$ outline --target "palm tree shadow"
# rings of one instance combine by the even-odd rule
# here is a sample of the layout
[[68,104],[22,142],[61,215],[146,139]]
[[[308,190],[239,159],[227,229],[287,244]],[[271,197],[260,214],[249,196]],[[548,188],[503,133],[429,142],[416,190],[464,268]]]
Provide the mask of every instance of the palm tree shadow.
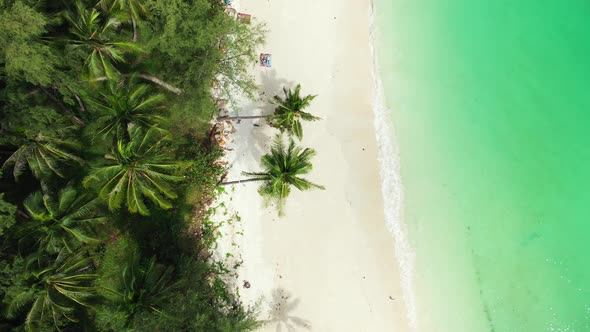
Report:
[[[282,88],[285,86],[289,87],[295,83],[286,79],[277,77],[276,69],[272,69],[261,73],[259,87],[260,91],[257,99],[241,107],[239,111],[239,115],[272,115],[276,106],[272,102],[272,98],[278,94],[282,95]],[[253,160],[258,160],[261,156],[267,152],[272,141],[272,136],[276,133],[274,129],[271,133],[263,129],[269,125],[265,119],[252,120],[252,125],[259,127],[253,129],[250,134],[251,142],[247,147],[247,152]]]
[[270,71],[267,71],[261,74],[260,79],[261,83],[260,84],[261,93],[260,91],[260,101],[265,104],[260,108],[264,113],[262,114],[269,114],[273,113],[275,106],[271,101],[274,96],[278,94],[282,96],[282,91],[283,87],[290,87],[295,84],[294,82],[286,79],[277,77],[277,73],[275,69],[271,69]]
[[311,322],[303,318],[291,315],[292,311],[299,305],[300,301],[297,297],[291,300],[292,295],[282,288],[273,289],[271,304],[270,302],[269,319],[265,322],[268,324],[276,324],[276,332],[282,332],[284,326],[288,332],[294,332],[301,328],[311,330]]
[[[236,140],[234,147],[237,158],[246,161],[246,164],[255,165],[253,169],[243,169],[240,171],[254,172],[258,172],[260,166],[258,166],[263,155],[268,153],[270,144],[272,141],[272,137],[265,132],[264,128],[266,124],[265,120],[261,119],[252,121],[259,126],[251,129],[246,129],[247,131],[241,135],[246,135],[241,139]],[[248,122],[252,120],[244,120]]]
[[[259,94],[257,98],[235,110],[229,112],[231,116],[270,115],[273,113],[276,106],[271,101],[274,96],[283,94],[282,90],[284,86],[288,88],[296,84],[284,78],[278,78],[276,69],[264,70],[260,75]],[[272,138],[278,131],[274,129],[269,132],[266,119],[257,119],[253,120],[243,120],[255,127],[248,131],[244,140],[235,146],[236,155],[253,161],[258,162],[263,155],[267,153],[272,142]],[[242,171],[258,171],[255,169],[246,169]]]
[[282,88],[294,86],[294,82],[286,79],[277,77],[277,73],[275,69],[271,69],[260,74],[260,82],[258,85],[258,96],[253,100],[248,103],[240,104],[239,107],[226,108],[227,115],[233,116],[242,115],[268,115],[273,113],[275,106],[272,102],[273,97],[278,94],[282,96]]
[[254,149],[251,150],[252,157],[259,161],[263,154],[268,153],[272,140],[272,136],[269,136],[269,134],[275,134],[273,129],[273,133],[270,133],[264,130],[262,126],[266,126],[268,125],[265,120],[259,120],[258,124],[262,127],[253,129],[251,133],[251,136],[253,140],[253,145]]

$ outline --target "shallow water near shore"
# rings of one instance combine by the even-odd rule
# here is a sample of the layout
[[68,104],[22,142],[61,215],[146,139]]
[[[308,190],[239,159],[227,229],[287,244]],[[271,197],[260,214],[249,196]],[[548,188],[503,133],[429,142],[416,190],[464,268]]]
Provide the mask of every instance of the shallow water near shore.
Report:
[[590,251],[590,47],[590,2],[578,0],[557,2],[541,1],[476,1],[464,0],[436,1],[376,0],[376,21],[379,28],[377,48],[381,75],[399,149],[404,195],[403,217],[415,256],[414,278],[420,331],[497,331],[590,331],[590,265],[586,256]]

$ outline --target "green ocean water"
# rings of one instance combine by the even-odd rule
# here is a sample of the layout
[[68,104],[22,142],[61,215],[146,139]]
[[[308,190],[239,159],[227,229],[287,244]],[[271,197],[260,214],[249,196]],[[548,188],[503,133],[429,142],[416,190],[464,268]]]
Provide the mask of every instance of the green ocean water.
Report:
[[376,20],[379,30],[377,47],[381,74],[399,151],[404,192],[404,220],[415,255],[415,292],[421,331],[480,332],[590,331],[590,0],[543,1],[425,0],[376,0]]

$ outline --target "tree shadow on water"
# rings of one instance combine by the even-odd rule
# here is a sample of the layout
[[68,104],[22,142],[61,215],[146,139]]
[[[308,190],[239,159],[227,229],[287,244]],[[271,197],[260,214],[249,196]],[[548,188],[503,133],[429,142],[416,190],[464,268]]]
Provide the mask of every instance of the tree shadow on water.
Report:
[[[295,308],[299,305],[300,301],[298,298],[293,298],[290,293],[281,288],[273,289],[271,304],[270,302],[269,319],[265,323],[272,325],[276,325],[276,332],[281,332],[285,331],[290,332],[294,332],[303,329],[311,330],[311,322],[300,317],[291,315]],[[286,327],[286,330],[282,329]]]

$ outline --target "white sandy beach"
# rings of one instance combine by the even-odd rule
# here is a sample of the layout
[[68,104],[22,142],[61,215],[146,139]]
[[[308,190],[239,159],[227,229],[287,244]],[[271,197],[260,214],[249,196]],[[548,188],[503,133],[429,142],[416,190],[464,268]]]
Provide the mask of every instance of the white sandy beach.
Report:
[[[225,234],[238,245],[243,263],[239,270],[240,293],[245,304],[253,304],[260,300],[261,319],[270,320],[262,331],[409,331],[407,322],[392,237],[385,226],[372,106],[373,88],[371,51],[369,45],[369,0],[241,0],[240,11],[254,15],[256,21],[266,22],[269,31],[266,45],[259,51],[273,54],[272,68],[254,68],[266,101],[281,91],[282,86],[292,87],[301,82],[303,94],[318,94],[308,111],[321,117],[322,121],[304,124],[304,146],[313,148],[319,153],[312,161],[315,167],[308,179],[326,186],[326,191],[292,192],[286,205],[286,217],[278,218],[276,209],[264,207],[255,183],[245,183],[229,188],[229,208],[240,214],[242,234]],[[265,125],[263,121],[242,120],[237,126],[227,159],[232,165],[227,181],[239,179],[241,171],[257,171],[260,167],[260,156],[267,152],[271,137],[278,131]],[[273,107],[267,102],[250,102],[240,107],[239,115],[269,114]],[[250,282],[251,288],[241,288],[242,280]]]

